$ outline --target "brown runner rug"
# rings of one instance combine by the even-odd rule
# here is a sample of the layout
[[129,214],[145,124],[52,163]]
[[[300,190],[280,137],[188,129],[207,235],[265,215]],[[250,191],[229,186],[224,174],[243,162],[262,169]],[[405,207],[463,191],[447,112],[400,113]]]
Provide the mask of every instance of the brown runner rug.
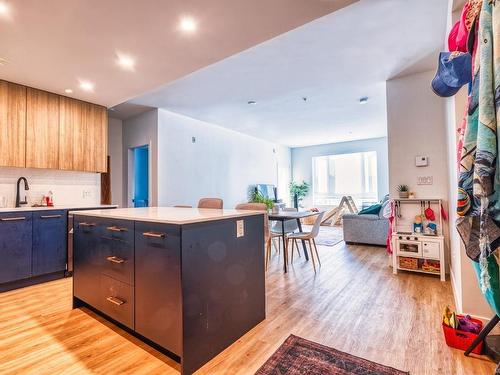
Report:
[[352,374],[359,375],[407,375],[409,373],[375,363],[308,340],[292,335],[291,334],[278,349],[256,373],[256,375],[321,375],[329,374],[342,375]]

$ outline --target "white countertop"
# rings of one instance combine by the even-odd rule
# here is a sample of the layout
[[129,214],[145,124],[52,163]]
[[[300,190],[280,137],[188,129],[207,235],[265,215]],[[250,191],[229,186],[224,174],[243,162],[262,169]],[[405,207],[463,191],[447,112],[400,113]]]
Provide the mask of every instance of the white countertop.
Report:
[[39,211],[54,210],[67,210],[90,209],[96,209],[113,208],[117,208],[117,205],[102,205],[92,205],[88,206],[82,205],[60,205],[49,207],[46,206],[42,207],[36,207],[26,206],[15,208],[0,208],[0,213],[19,212]]
[[178,225],[220,220],[223,219],[250,216],[258,214],[264,214],[264,211],[241,210],[227,209],[209,209],[187,208],[165,207],[147,207],[145,208],[126,208],[110,210],[71,211],[72,213],[78,215],[95,217],[127,220],[153,222]]

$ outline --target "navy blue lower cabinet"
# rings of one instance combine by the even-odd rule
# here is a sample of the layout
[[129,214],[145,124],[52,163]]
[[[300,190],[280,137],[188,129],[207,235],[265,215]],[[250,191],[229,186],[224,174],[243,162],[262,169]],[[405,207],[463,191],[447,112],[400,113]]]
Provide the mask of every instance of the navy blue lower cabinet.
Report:
[[136,222],[135,229],[135,328],[138,333],[146,337],[180,357],[182,353],[182,309],[180,263],[180,226],[140,222]]
[[73,288],[74,296],[91,305],[100,310],[102,300],[100,297],[100,279],[102,267],[105,261],[100,250],[99,244],[102,228],[99,224],[98,219],[81,216],[74,216],[74,235],[73,239],[74,243],[74,250],[73,259],[74,263],[73,280]]
[[8,213],[0,214],[0,283],[5,283],[25,279],[31,277],[32,257],[32,212],[16,212],[14,213]]
[[33,276],[37,276],[52,273],[66,271],[67,259],[67,249],[66,245],[67,239],[67,213],[63,210],[51,210],[49,211],[39,211],[33,212],[33,264],[32,272]]

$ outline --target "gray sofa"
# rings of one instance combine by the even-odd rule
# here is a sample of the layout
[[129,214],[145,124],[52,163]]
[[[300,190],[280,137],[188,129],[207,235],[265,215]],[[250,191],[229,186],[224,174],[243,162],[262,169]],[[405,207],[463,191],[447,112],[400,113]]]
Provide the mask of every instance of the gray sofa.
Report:
[[343,221],[343,231],[344,241],[347,243],[356,243],[378,245],[386,246],[389,227],[389,220],[383,217],[383,211],[386,204],[390,204],[384,199],[382,207],[378,215],[372,214],[365,214],[361,215],[357,214],[344,214],[342,219]]

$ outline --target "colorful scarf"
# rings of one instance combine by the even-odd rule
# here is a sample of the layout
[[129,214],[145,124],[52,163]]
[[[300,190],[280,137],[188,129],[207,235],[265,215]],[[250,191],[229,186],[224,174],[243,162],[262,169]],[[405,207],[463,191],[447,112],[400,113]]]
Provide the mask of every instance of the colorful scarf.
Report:
[[479,263],[480,283],[483,294],[490,286],[490,254],[500,246],[500,184],[499,145],[497,137],[497,111],[500,107],[500,3],[492,0],[483,0],[477,31],[473,70],[474,74],[468,105],[467,123],[461,155],[458,194],[458,212],[457,229],[465,245],[467,254],[473,260]]

